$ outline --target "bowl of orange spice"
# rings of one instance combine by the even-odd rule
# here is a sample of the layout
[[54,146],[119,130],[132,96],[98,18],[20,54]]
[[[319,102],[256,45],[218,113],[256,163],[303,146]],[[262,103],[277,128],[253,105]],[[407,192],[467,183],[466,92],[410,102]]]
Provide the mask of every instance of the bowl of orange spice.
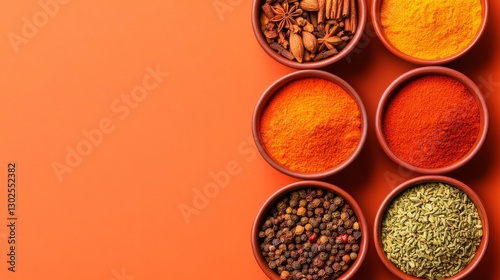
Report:
[[303,179],[318,179],[330,176],[342,170],[352,162],[360,152],[366,139],[367,129],[367,115],[363,104],[358,94],[346,81],[335,75],[321,70],[300,70],[280,78],[267,88],[256,105],[253,116],[252,125],[254,139],[259,152],[270,165],[279,171],[290,176]]
[[488,0],[462,0],[446,1],[424,0],[373,0],[371,10],[371,17],[375,32],[386,48],[395,55],[414,64],[425,65],[441,65],[452,61],[461,57],[475,45],[484,32],[486,26],[488,14]]
[[423,174],[441,174],[450,172],[462,166],[472,159],[480,149],[486,139],[489,123],[487,106],[480,90],[476,84],[463,74],[455,70],[439,66],[427,66],[412,70],[402,75],[392,82],[382,96],[379,102],[376,115],[376,134],[381,146],[390,159],[399,165],[409,170]]

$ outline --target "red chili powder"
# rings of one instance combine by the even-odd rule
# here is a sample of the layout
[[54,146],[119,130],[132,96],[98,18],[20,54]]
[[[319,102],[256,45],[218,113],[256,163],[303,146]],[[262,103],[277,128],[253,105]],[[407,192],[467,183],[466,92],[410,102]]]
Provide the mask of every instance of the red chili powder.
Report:
[[449,166],[462,158],[470,151],[479,135],[480,123],[480,113],[478,105],[469,90],[460,82],[447,76],[439,75],[430,75],[417,78],[403,85],[399,90],[388,102],[383,117],[383,131],[390,148],[397,157],[416,167],[433,169]]
[[269,154],[281,165],[293,171],[304,173],[313,173],[322,172],[333,168],[348,159],[358,146],[362,135],[361,124],[361,112],[355,100],[343,89],[338,85],[325,79],[317,78],[303,78],[291,82],[282,87],[267,105],[262,114],[261,121],[261,139]]

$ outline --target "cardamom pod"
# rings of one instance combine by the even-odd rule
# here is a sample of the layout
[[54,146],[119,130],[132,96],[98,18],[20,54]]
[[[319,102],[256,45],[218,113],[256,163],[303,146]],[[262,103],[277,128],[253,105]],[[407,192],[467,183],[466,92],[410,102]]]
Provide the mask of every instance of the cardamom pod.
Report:
[[299,4],[300,8],[306,11],[318,11],[320,7],[318,1],[319,0],[301,0]]
[[304,47],[302,37],[296,33],[291,32],[289,39],[290,51],[299,63],[302,63],[304,54]]
[[312,24],[308,22],[307,22],[303,28],[304,31],[312,32],[314,31],[314,27],[313,24]]
[[314,53],[317,51],[318,47],[318,42],[316,36],[315,37],[312,33],[305,31],[302,32],[302,37],[304,48],[308,50],[309,52]]

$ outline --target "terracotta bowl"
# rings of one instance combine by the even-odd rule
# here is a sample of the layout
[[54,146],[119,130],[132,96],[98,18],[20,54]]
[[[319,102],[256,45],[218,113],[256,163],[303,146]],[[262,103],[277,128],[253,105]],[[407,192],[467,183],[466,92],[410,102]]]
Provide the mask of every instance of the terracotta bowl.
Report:
[[346,47],[344,48],[337,54],[328,58],[314,62],[315,61],[299,63],[295,60],[290,60],[279,54],[269,46],[264,35],[261,30],[260,21],[261,5],[266,2],[263,0],[254,0],[252,6],[251,17],[253,32],[261,48],[272,58],[278,62],[286,66],[298,69],[316,69],[328,66],[342,59],[354,49],[362,37],[366,23],[367,17],[367,6],[364,0],[356,0],[358,15],[358,22],[356,31],[353,37]]
[[271,279],[280,279],[280,276],[274,271],[270,269],[260,251],[259,233],[261,226],[265,220],[270,209],[283,197],[296,190],[307,188],[318,188],[335,193],[344,199],[346,203],[348,203],[354,211],[360,226],[361,236],[361,240],[359,247],[358,255],[355,261],[351,263],[349,269],[343,273],[339,279],[348,279],[352,278],[361,266],[367,254],[369,238],[368,225],[361,209],[352,196],[342,189],[334,185],[320,181],[299,181],[283,187],[270,196],[261,207],[253,223],[251,234],[251,245],[254,256],[258,264],[264,273]]
[[[300,70],[284,76],[276,81],[266,89],[256,105],[253,116],[252,123],[253,136],[257,147],[262,156],[272,167],[285,174],[296,178],[305,179],[319,179],[327,177],[339,172],[350,164],[359,154],[365,142],[367,131],[367,114],[361,99],[355,90],[344,80],[333,74],[320,70]],[[361,137],[358,145],[348,159],[336,166],[330,169],[315,173],[302,173],[291,170],[279,164],[267,150],[261,138],[260,129],[261,127],[260,122],[262,114],[268,103],[280,88],[290,82],[302,78],[321,78],[332,82],[338,85],[342,88],[354,99],[358,106],[361,116]]]
[[[394,80],[384,92],[379,102],[376,114],[376,120],[375,127],[378,140],[382,148],[389,158],[399,165],[409,170],[423,174],[442,174],[450,172],[457,169],[467,163],[475,156],[482,146],[486,138],[489,126],[488,108],[481,92],[477,85],[465,75],[455,70],[439,66],[426,66],[411,70]],[[480,115],[479,133],[475,142],[469,151],[459,160],[447,166],[436,168],[426,168],[415,166],[403,160],[394,153],[389,146],[384,134],[383,128],[384,114],[386,107],[392,96],[398,92],[401,86],[415,78],[421,77],[427,75],[443,75],[454,79],[460,82],[469,90],[477,104],[479,109]]]
[[444,176],[432,175],[428,175],[415,178],[407,181],[398,186],[387,195],[377,212],[374,225],[374,239],[376,251],[378,255],[386,267],[395,275],[401,279],[410,280],[423,279],[408,275],[403,272],[388,259],[382,247],[381,240],[381,224],[387,208],[395,197],[406,190],[414,186],[424,183],[437,182],[445,183],[459,189],[465,193],[475,205],[482,221],[483,233],[482,239],[475,256],[465,268],[457,274],[446,279],[454,280],[463,278],[475,269],[485,254],[488,245],[490,232],[489,227],[488,220],[485,208],[478,195],[469,187],[465,184],[452,178]]
[[477,42],[480,38],[484,32],[486,26],[488,15],[488,0],[481,0],[482,8],[482,22],[478,32],[473,40],[466,46],[460,51],[451,56],[439,59],[431,60],[424,59],[415,57],[407,54],[401,51],[390,42],[386,36],[380,19],[381,7],[383,0],[373,0],[371,8],[371,18],[375,32],[385,47],[392,53],[402,59],[411,63],[421,65],[440,65],[448,63],[457,59],[461,57],[469,51]]

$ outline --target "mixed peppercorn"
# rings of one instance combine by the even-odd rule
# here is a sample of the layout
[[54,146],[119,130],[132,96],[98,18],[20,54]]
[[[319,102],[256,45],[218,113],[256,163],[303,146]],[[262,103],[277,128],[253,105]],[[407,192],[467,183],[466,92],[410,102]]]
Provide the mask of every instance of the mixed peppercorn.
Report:
[[360,246],[361,236],[360,226],[352,208],[343,198],[330,191],[312,187],[294,191],[280,199],[277,204],[272,206],[268,215],[263,221],[259,232],[260,248],[262,255],[270,268],[278,273],[282,279],[335,279],[344,273],[357,258]]

